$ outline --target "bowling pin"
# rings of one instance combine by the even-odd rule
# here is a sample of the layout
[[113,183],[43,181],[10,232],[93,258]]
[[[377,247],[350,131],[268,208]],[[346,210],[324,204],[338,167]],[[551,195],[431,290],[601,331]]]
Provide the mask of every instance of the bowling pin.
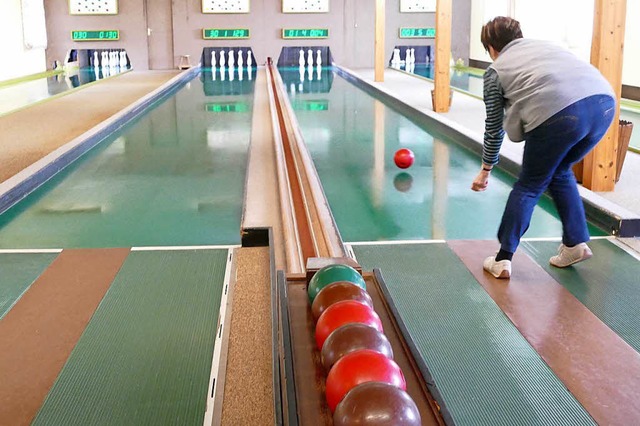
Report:
[[290,91],[292,95],[295,95],[296,91],[295,85],[296,84],[292,83],[290,85]]
[[248,70],[248,80],[252,80],[252,77],[253,67],[248,67],[247,72]]
[[413,48],[411,48],[411,63],[414,64],[415,64],[415,49]]
[[321,80],[321,75],[322,69],[321,65],[317,65],[316,68],[316,80]]
[[313,53],[311,49],[308,49],[307,54],[307,65],[309,66],[313,66]]
[[234,67],[234,52],[233,50],[229,50],[228,55],[228,60],[227,62],[229,67],[232,68]]
[[239,81],[243,81],[244,68],[240,66],[238,69],[238,77]]
[[97,51],[94,51],[93,54],[93,66],[95,67],[99,67],[98,55]]
[[220,59],[219,64],[220,62],[220,67],[223,68],[225,67],[225,52],[222,50],[221,49],[219,53]]
[[405,52],[405,64],[411,63],[410,62],[410,50],[408,47]]
[[226,69],[223,67],[220,68],[220,73],[221,81],[226,81]]
[[214,66],[212,69],[211,76],[212,74],[212,81],[216,81],[216,78],[217,70]]
[[318,49],[316,52],[317,53],[316,58],[316,64],[317,66],[321,66],[322,63],[321,50]]
[[304,53],[303,49],[300,49],[299,52],[299,66],[302,67],[305,65]]
[[121,66],[122,68],[126,68],[127,66],[127,55],[125,50],[122,50],[121,53]]
[[[211,67],[214,71],[215,70],[217,66],[216,61],[216,55],[214,50],[212,50],[211,53]],[[215,72],[214,73],[215,75]]]
[[305,70],[304,66],[301,65],[299,68],[299,72],[300,82],[303,83],[305,78]]
[[391,62],[392,66],[396,67],[400,62],[400,51],[398,48],[394,48],[392,57]]
[[242,55],[242,50],[238,50],[238,67],[241,68],[242,68],[244,64],[243,53]]
[[312,65],[308,65],[307,69],[308,73],[308,79],[309,81],[313,81],[313,67]]
[[247,53],[247,67],[251,68],[252,66],[252,54],[251,50],[248,50]]

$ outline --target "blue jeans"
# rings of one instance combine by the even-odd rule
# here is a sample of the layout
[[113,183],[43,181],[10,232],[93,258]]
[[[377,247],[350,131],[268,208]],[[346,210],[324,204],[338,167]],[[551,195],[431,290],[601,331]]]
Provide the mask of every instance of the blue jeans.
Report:
[[562,243],[570,247],[589,240],[589,236],[583,204],[579,194],[575,177],[571,167],[585,156],[601,139],[609,128],[615,113],[615,102],[612,97],[605,95],[595,95],[581,100],[565,108],[525,135],[525,145],[521,173],[509,196],[498,232],[498,239],[503,250],[514,253],[519,245],[520,239],[528,228],[534,208],[543,192],[548,188],[559,214],[563,227]]

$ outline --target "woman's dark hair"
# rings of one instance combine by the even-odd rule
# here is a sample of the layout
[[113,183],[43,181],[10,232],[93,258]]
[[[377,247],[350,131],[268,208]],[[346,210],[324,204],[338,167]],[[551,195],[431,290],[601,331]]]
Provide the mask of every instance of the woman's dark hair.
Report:
[[523,37],[519,22],[512,18],[499,16],[486,23],[482,28],[481,33],[481,41],[486,51],[488,51],[491,45],[497,52],[501,52],[504,47],[513,40]]

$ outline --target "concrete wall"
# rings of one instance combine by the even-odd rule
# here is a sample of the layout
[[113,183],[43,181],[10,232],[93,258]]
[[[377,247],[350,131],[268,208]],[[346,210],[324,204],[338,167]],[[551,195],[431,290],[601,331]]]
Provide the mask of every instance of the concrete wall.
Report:
[[[45,9],[49,44],[46,51],[47,63],[51,64],[53,60],[64,61],[67,52],[71,49],[107,49],[126,48],[133,67],[137,69],[148,69],[148,57],[147,36],[144,0],[118,0],[118,15],[70,15],[68,9],[68,0],[45,0]],[[71,30],[120,30],[120,40],[116,41],[90,42],[71,42]]]
[[29,49],[25,46],[23,34],[23,27],[21,7],[21,0],[2,0],[0,3],[0,39],[3,41],[0,44],[0,54],[3,66],[0,67],[0,82],[27,75],[34,74],[46,71],[45,52],[44,48],[35,48]]
[[[174,62],[177,67],[180,55],[190,54],[192,63],[198,63],[203,46],[234,46],[251,47],[258,62],[263,64],[268,56],[277,61],[282,46],[319,45],[330,45],[335,62],[351,68],[373,67],[375,0],[330,0],[330,12],[319,14],[281,14],[281,0],[251,0],[251,12],[247,14],[202,14],[201,9],[201,0],[172,0]],[[47,0],[46,5],[49,46],[47,50],[47,61],[63,60],[67,51],[73,48],[126,48],[135,69],[144,69],[148,68],[148,55],[145,10],[145,0],[119,0],[119,14],[107,16],[72,16],[68,14],[67,0]],[[399,0],[386,0],[386,57],[390,58],[394,45],[433,45],[433,40],[420,39],[414,40],[398,39],[398,27],[435,27],[434,13],[399,13]],[[454,0],[452,47],[454,57],[469,58],[469,35],[471,0]],[[114,42],[71,42],[69,33],[75,29],[120,29],[121,40]],[[236,40],[208,41],[202,39],[202,28],[250,28],[251,38],[247,40]],[[281,40],[282,27],[301,28],[328,28],[330,38],[318,40]]]

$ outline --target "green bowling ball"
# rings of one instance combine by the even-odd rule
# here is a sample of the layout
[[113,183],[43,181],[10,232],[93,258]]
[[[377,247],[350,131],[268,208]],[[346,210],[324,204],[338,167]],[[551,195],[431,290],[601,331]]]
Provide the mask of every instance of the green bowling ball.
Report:
[[333,264],[324,267],[318,270],[311,279],[308,286],[308,296],[311,304],[317,295],[322,289],[330,284],[341,281],[348,281],[366,290],[366,285],[364,280],[357,270],[347,265],[341,264]]

